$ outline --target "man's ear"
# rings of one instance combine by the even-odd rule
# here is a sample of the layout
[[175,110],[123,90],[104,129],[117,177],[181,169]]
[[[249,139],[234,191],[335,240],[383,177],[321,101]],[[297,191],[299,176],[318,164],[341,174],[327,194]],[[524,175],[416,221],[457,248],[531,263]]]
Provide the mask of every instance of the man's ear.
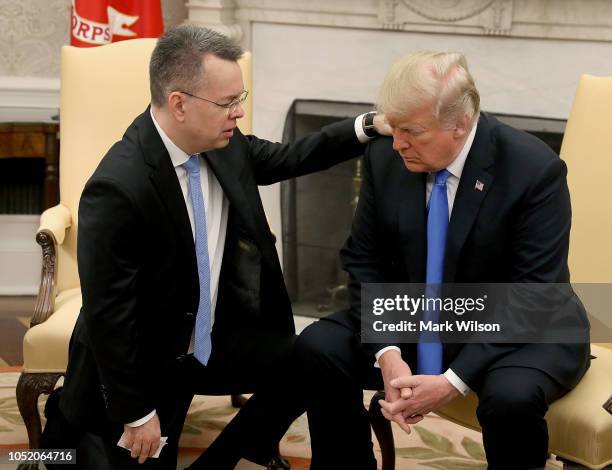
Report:
[[468,133],[469,129],[469,120],[467,115],[463,115],[463,117],[458,120],[455,126],[453,135],[455,139],[460,139],[462,138]]
[[167,100],[167,104],[169,113],[179,122],[184,122],[185,118],[185,100],[183,94],[177,91],[173,91],[168,95]]

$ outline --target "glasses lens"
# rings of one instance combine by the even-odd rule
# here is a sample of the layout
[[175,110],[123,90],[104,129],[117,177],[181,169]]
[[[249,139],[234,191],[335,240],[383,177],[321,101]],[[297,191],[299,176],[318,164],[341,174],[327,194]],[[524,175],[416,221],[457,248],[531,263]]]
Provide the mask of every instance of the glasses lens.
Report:
[[237,107],[243,103],[246,99],[248,95],[248,91],[245,90],[239,97],[229,104],[228,110],[229,114],[234,114],[237,109]]

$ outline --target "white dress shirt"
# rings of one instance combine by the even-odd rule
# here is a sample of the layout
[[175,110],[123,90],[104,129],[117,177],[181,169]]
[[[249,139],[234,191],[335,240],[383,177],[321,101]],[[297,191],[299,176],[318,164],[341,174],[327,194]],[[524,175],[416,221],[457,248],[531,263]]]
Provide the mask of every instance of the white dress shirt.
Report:
[[[447,194],[449,213],[449,220],[452,214],[456,194],[467,156],[471,148],[475,135],[477,127],[477,117],[473,126],[460,153],[447,168],[450,174],[446,182]],[[448,381],[463,395],[467,395],[470,389],[457,375],[450,367],[444,374]],[[435,177],[435,173],[428,173],[426,181],[426,205],[428,202],[434,185]],[[380,350],[375,354],[376,360],[375,367],[379,367],[378,360],[387,350],[395,350],[401,352],[398,346],[389,346]]]

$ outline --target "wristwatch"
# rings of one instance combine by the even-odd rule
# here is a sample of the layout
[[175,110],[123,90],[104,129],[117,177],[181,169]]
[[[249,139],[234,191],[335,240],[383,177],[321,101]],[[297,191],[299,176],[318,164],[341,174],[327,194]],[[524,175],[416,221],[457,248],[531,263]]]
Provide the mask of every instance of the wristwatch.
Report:
[[366,136],[371,137],[375,137],[379,135],[374,125],[374,118],[377,114],[377,112],[373,111],[364,114],[362,125],[363,130]]

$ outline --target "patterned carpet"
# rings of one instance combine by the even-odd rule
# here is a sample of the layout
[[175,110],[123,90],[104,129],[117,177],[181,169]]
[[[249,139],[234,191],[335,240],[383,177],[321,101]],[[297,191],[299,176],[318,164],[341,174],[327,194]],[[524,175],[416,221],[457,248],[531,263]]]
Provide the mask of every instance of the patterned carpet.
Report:
[[[394,429],[398,470],[419,469],[466,470],[485,470],[486,466],[480,435],[472,431],[457,426],[434,415],[430,415],[421,423],[413,428],[417,431],[407,436],[398,428]],[[192,458],[209,445],[215,437],[236,412],[230,403],[229,397],[220,397],[198,396],[193,400],[184,428],[180,443],[183,454],[190,454]],[[18,411],[15,396],[15,386],[20,372],[0,372],[0,454],[6,448],[25,447],[27,440],[26,431]],[[281,454],[290,457],[293,469],[299,470],[308,468],[310,449],[307,421],[304,415],[293,424],[281,443]],[[40,402],[41,411],[44,406],[44,397]],[[380,455],[377,449],[377,457],[380,463]],[[367,394],[366,401],[371,397]]]

